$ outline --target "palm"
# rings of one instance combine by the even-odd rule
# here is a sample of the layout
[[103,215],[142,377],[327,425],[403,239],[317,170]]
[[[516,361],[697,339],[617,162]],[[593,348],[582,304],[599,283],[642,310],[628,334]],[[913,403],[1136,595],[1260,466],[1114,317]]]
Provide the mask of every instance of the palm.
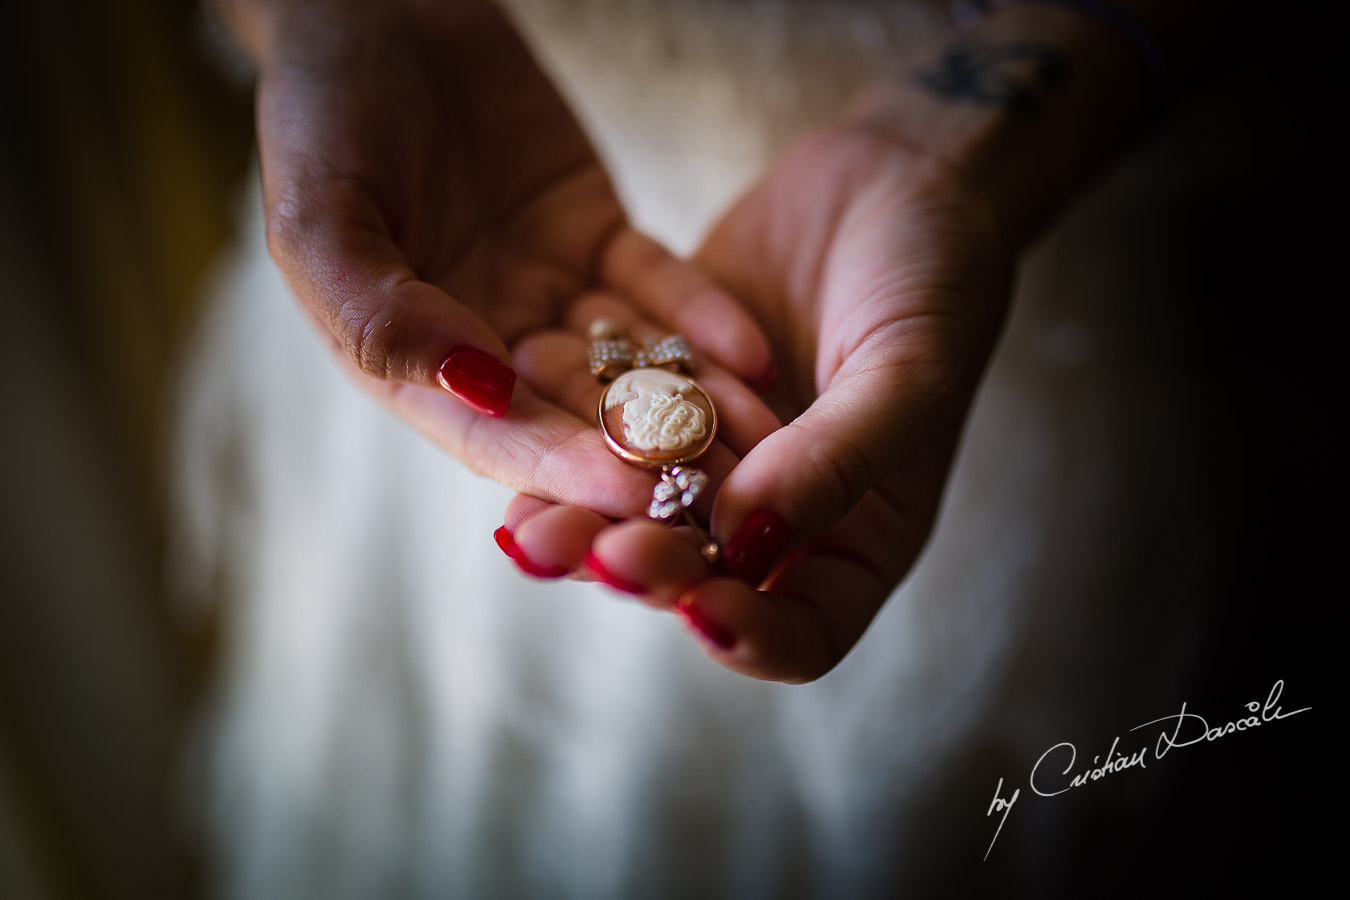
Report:
[[377,43],[305,46],[302,57],[264,86],[262,126],[265,161],[321,133],[326,184],[372,231],[388,235],[418,278],[437,285],[483,316],[508,343],[525,330],[557,323],[561,307],[590,279],[600,250],[624,216],[590,144],[560,97],[503,19],[486,15],[470,27],[448,10],[435,19],[418,21],[416,29],[399,19],[379,19],[379,27],[401,32]]
[[[375,395],[481,474],[531,493],[624,514],[634,511],[643,478],[609,458],[595,434],[591,409],[566,388],[585,372],[584,321],[598,310],[631,327],[684,331],[696,348],[745,378],[762,374],[767,350],[752,321],[692,265],[680,262],[629,226],[600,161],[562,98],[494,3],[468,1],[452,4],[337,4],[322,13],[283,17],[266,43],[259,92],[259,136],[272,249],[309,310]],[[439,363],[462,345],[511,364],[523,377],[511,401],[512,417],[490,421],[436,388]]]
[[998,326],[1006,278],[985,214],[894,143],[866,132],[840,129],[820,133],[796,146],[762,182],[725,215],[705,240],[697,258],[753,310],[771,339],[776,358],[793,375],[776,398],[786,421],[800,413],[827,389],[865,367],[890,366],[899,389],[907,378],[926,378],[986,349]]

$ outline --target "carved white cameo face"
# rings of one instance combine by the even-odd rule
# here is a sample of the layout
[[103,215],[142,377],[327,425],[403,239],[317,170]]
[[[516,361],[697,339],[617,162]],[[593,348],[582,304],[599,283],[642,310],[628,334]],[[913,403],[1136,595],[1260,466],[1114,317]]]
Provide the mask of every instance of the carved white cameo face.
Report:
[[701,388],[689,378],[662,369],[644,368],[629,371],[614,381],[602,395],[600,407],[600,426],[611,447],[627,460],[649,465],[667,465],[690,460],[701,454],[711,444],[716,426],[716,417],[710,400]]

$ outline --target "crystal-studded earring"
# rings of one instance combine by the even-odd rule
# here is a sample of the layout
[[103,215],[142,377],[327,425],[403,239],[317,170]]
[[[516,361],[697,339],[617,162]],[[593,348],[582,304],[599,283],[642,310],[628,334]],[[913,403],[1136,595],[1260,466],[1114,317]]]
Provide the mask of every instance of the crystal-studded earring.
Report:
[[598,424],[610,450],[626,461],[661,473],[648,510],[649,518],[670,524],[680,517],[693,528],[703,542],[701,553],[708,562],[717,562],[721,550],[693,519],[689,509],[708,484],[707,474],[689,465],[711,447],[717,428],[717,413],[710,397],[690,376],[694,362],[685,339],[677,334],[653,341],[639,341],[617,332],[607,320],[597,319],[590,327],[589,369],[606,386],[600,397],[597,413]]

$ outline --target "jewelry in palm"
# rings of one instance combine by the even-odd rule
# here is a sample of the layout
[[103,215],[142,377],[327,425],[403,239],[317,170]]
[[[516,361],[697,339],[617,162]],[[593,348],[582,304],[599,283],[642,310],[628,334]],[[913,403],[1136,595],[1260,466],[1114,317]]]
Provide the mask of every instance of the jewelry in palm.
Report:
[[609,449],[625,461],[661,472],[648,509],[649,518],[669,524],[681,518],[701,537],[703,558],[715,563],[720,554],[718,546],[694,520],[689,509],[708,484],[707,474],[689,465],[711,446],[717,430],[717,412],[708,394],[690,377],[694,361],[684,338],[678,334],[643,342],[616,331],[607,320],[597,319],[590,327],[589,363],[592,374],[606,385],[599,398],[597,421]]

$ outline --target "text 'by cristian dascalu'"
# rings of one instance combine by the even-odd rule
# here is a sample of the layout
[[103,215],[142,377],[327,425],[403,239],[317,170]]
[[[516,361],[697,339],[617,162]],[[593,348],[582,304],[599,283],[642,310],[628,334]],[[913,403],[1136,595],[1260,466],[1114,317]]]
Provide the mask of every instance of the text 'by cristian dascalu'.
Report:
[[[1308,711],[1311,706],[1286,712],[1278,705],[1284,688],[1284,680],[1277,680],[1264,701],[1251,701],[1244,705],[1249,715],[1212,727],[1204,717],[1188,710],[1184,700],[1179,713],[1152,720],[1131,728],[1131,732],[1157,725],[1163,725],[1151,754],[1147,745],[1129,753],[1118,752],[1119,736],[1115,738],[1105,756],[1094,756],[1092,763],[1071,775],[1077,767],[1078,753],[1074,743],[1060,742],[1044,752],[1032,768],[1028,783],[1031,790],[1040,797],[1053,797],[1130,768],[1146,768],[1149,760],[1160,760],[1171,750],[1215,741],[1239,732],[1248,731]],[[1004,779],[1000,778],[986,816],[1002,814],[985,856],[986,861],[1020,793],[1020,789],[1014,789],[1009,797],[1002,796]]]

